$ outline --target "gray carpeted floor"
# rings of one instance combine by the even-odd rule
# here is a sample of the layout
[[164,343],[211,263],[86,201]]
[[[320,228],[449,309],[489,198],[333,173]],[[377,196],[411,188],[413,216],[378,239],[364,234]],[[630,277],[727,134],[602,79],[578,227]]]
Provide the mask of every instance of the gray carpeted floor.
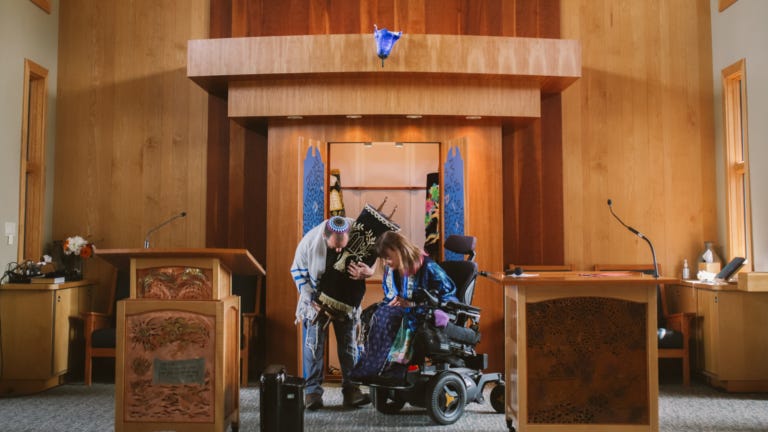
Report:
[[[96,384],[89,388],[81,384],[70,384],[58,387],[37,395],[11,398],[0,398],[0,432],[60,432],[85,431],[102,432],[114,430],[114,385]],[[662,385],[660,389],[659,414],[661,432],[711,431],[716,432],[768,432],[768,394],[727,394],[700,384],[694,384],[688,388],[677,385]],[[305,413],[305,431],[413,431],[427,428],[431,431],[506,431],[505,415],[495,413],[488,403],[482,405],[470,404],[461,420],[452,426],[442,427],[434,424],[423,409],[407,407],[398,415],[383,415],[370,406],[357,409],[341,408],[341,393],[339,387],[328,387],[324,399],[327,407],[318,411]],[[256,386],[241,390],[240,431],[260,431],[259,414],[259,390]]]

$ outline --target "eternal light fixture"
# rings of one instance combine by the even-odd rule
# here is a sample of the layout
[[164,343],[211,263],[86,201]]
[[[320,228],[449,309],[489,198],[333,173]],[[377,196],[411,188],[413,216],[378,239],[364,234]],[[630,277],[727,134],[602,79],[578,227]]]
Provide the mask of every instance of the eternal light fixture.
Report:
[[382,67],[384,67],[384,61],[389,55],[395,43],[402,35],[402,31],[398,32],[392,32],[383,27],[380,31],[375,24],[374,27],[374,34],[377,47],[377,54],[380,59],[381,57]]

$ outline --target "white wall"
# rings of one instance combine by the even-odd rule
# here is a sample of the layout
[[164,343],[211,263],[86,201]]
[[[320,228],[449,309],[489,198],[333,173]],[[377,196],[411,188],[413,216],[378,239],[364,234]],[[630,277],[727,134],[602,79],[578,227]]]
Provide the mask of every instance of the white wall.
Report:
[[14,237],[14,245],[8,245],[8,237],[3,235],[6,221],[15,223],[18,231],[19,176],[24,69],[25,58],[31,60],[48,70],[47,128],[46,133],[46,201],[44,241],[49,243],[51,236],[51,215],[53,192],[53,165],[56,116],[55,117],[58,46],[58,0],[52,0],[52,14],[47,13],[28,0],[0,0],[0,96],[0,180],[0,264],[4,272],[8,263],[17,261],[17,237]]
[[[718,181],[718,221],[719,241],[721,245],[725,245],[725,217],[724,161],[723,148],[724,144],[721,70],[742,58],[746,59],[749,159],[751,180],[750,185],[751,191],[754,271],[768,272],[768,206],[768,172],[765,168],[768,163],[768,93],[768,51],[766,45],[768,41],[768,27],[765,23],[768,18],[768,0],[739,0],[722,12],[718,12],[718,0],[710,0],[712,27],[712,35],[716,155],[716,169]],[[722,257],[727,260],[733,257]]]

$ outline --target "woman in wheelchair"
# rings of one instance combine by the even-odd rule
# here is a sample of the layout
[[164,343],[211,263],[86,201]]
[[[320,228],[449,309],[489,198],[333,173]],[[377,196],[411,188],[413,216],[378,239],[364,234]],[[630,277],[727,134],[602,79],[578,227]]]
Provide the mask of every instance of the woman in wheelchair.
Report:
[[413,354],[413,343],[415,331],[428,313],[427,308],[416,301],[414,294],[421,290],[427,290],[442,303],[450,301],[457,302],[455,284],[441,267],[424,253],[422,249],[398,232],[388,231],[381,236],[376,245],[377,253],[385,265],[383,279],[384,298],[372,316],[363,354],[351,373],[351,377],[365,382],[396,385],[404,383],[407,367]]

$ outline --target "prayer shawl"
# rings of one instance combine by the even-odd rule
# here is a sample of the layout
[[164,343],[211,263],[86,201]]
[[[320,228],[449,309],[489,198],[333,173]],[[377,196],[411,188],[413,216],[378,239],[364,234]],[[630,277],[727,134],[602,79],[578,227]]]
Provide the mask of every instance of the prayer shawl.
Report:
[[[319,283],[326,269],[326,263],[327,245],[323,235],[327,219],[306,233],[297,247],[293,263],[290,271],[300,295],[296,311],[296,323],[300,322],[305,319],[314,319],[316,312],[311,304]],[[351,225],[354,221],[350,218],[346,218]]]

